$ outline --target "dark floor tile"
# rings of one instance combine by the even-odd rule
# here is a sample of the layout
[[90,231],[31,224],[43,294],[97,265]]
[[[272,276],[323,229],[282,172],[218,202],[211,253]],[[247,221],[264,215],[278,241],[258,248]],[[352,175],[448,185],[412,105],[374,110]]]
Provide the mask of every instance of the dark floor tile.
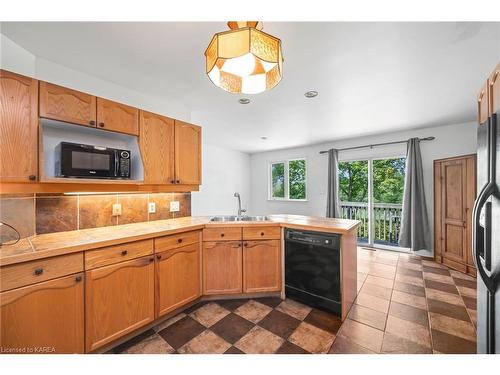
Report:
[[281,298],[277,297],[265,297],[263,298],[259,298],[253,299],[258,302],[266,305],[272,308],[274,308],[278,306],[283,300]]
[[427,299],[429,311],[437,313],[457,319],[465,321],[470,322],[470,318],[465,307],[460,306],[432,299]]
[[232,312],[210,328],[210,330],[228,342],[233,344],[246,334],[254,325],[253,323],[233,313]]
[[476,343],[462,338],[439,331],[433,329],[431,330],[434,349],[442,353],[455,354],[475,354],[477,349],[476,348]]
[[419,271],[401,267],[398,267],[397,269],[397,273],[400,274],[404,275],[418,278],[422,279],[423,277],[423,275],[422,271]]
[[382,353],[391,354],[432,354],[432,350],[428,347],[418,344],[414,342],[392,334],[385,333],[383,342],[382,347]]
[[437,290],[453,294],[459,294],[457,289],[454,285],[440,282],[431,280],[425,279],[425,287],[428,288]]
[[155,332],[152,328],[132,338],[124,343],[121,344],[112,349],[113,354],[114,353],[121,353],[145,339],[155,334]]
[[282,345],[276,352],[276,354],[308,354],[310,353],[295,344],[288,342],[290,341],[285,341]]
[[375,353],[349,340],[341,336],[337,336],[328,354],[375,354]]
[[442,268],[432,267],[423,265],[423,271],[429,273],[439,274],[441,275],[450,276],[450,273],[448,269]]
[[266,317],[260,321],[258,325],[275,334],[285,339],[289,337],[300,324],[300,320],[295,318],[276,310],[272,310]]
[[477,310],[477,299],[472,297],[464,296],[462,296],[463,299],[465,304],[468,309]]
[[418,296],[425,297],[425,288],[415,285],[407,283],[396,281],[394,285],[394,289],[400,291]]
[[340,318],[330,313],[325,312],[317,309],[313,309],[307,316],[304,321],[330,333],[336,334],[340,328],[342,322]]
[[250,300],[248,299],[230,299],[226,300],[223,300],[217,301],[218,304],[226,309],[230,311],[234,311],[235,310]]
[[225,352],[223,353],[226,354],[245,354],[244,352],[237,348],[233,346],[232,346]]
[[477,284],[476,280],[469,280],[458,278],[453,278],[456,285],[461,286],[467,287],[468,288],[475,289],[477,288]]
[[427,327],[429,326],[428,315],[427,311],[411,306],[404,304],[402,304],[392,301],[389,311],[389,315],[408,321],[416,323],[421,325]]
[[204,331],[205,327],[190,317],[187,316],[170,326],[157,333],[168,342],[174,349],[179,349],[183,345]]

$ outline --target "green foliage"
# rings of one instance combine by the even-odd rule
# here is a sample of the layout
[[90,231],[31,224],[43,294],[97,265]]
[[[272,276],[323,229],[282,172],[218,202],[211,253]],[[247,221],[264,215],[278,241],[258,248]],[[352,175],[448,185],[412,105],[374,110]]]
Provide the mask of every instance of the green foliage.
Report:
[[368,161],[354,161],[352,162],[339,162],[339,179],[340,201],[349,202],[368,202]]
[[306,163],[304,159],[300,159],[298,160],[293,160],[289,162],[289,199],[306,199]]
[[392,159],[373,160],[373,189],[374,203],[402,203],[404,187],[405,165],[405,158],[396,158]]
[[284,163],[277,163],[271,165],[272,173],[272,197],[279,198],[285,198],[284,181],[285,177],[284,170]]

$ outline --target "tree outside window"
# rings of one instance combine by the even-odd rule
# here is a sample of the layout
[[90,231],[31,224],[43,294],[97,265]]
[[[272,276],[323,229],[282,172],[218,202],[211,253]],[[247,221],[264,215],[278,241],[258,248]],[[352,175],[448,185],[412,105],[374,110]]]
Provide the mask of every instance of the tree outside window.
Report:
[[270,163],[270,180],[271,184],[270,189],[270,199],[295,200],[306,200],[306,159],[293,159],[291,160],[282,161]]

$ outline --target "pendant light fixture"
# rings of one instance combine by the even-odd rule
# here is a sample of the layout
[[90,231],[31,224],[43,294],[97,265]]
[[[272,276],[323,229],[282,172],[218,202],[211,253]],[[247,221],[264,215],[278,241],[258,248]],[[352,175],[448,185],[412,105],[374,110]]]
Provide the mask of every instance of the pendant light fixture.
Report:
[[273,88],[279,83],[282,77],[282,66],[283,60],[280,40],[262,31],[262,23],[255,21],[231,21],[227,23],[231,30],[215,34],[205,52],[206,60],[206,72],[211,81],[217,86],[226,91],[233,93],[256,94]]

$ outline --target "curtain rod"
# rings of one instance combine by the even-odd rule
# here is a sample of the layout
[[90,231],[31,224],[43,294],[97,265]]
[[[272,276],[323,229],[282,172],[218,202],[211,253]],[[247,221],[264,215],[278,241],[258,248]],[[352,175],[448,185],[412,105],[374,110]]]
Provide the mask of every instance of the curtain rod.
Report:
[[[370,144],[361,146],[347,147],[348,148],[337,149],[337,151],[343,151],[356,149],[365,148],[372,148],[378,146],[390,145],[394,144],[405,143],[407,142],[407,140],[403,140],[401,141],[386,142],[384,143]],[[429,137],[421,138],[419,138],[419,141],[430,141],[435,139],[434,135]],[[319,152],[320,154],[324,154],[328,153],[327,149]]]

